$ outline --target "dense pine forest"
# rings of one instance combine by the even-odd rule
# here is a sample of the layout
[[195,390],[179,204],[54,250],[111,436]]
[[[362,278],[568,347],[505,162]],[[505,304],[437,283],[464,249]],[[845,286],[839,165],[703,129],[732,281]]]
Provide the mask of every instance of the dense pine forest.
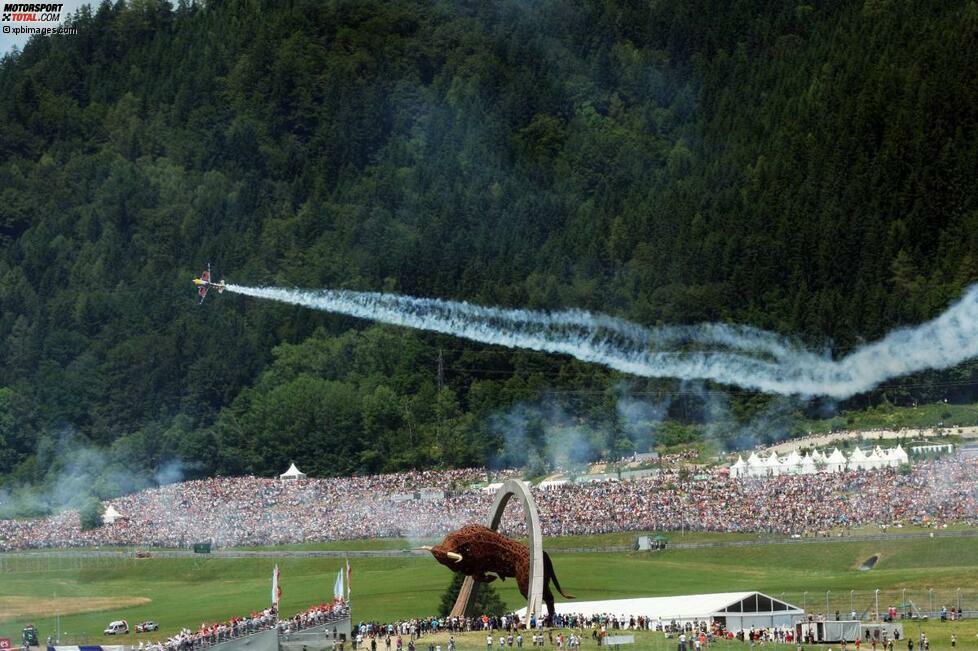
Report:
[[[312,475],[532,461],[512,438],[541,453],[549,444],[577,460],[690,440],[718,402],[733,423],[786,415],[768,397],[741,393],[714,399],[717,387],[639,380],[557,356],[505,350],[225,294],[198,305],[190,280],[210,261],[217,276],[245,284],[385,290],[504,306],[596,309],[649,325],[724,321],[762,326],[839,355],[898,326],[932,318],[978,277],[978,3],[893,0],[788,1],[606,0],[184,2],[121,0],[83,10],[72,19],[79,35],[36,39],[0,61],[0,473],[9,491],[65,473],[87,459],[97,476],[87,489],[106,496],[175,466],[183,476],[281,472],[292,459]],[[855,401],[974,400],[978,364],[897,382]],[[792,402],[791,414],[834,406]],[[576,435],[550,442],[553,427]]]

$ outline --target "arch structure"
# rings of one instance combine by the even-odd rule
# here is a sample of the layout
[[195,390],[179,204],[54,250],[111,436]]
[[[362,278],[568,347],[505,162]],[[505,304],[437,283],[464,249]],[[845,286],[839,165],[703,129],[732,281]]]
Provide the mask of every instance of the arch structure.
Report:
[[[523,504],[529,538],[529,577],[527,611],[527,619],[534,614],[538,619],[543,615],[544,561],[542,545],[542,533],[537,508],[528,487],[521,481],[514,479],[507,479],[498,490],[486,524],[492,530],[497,531],[507,503],[515,496],[519,497]],[[474,584],[474,579],[470,576],[466,576],[450,616],[463,617],[469,602]]]

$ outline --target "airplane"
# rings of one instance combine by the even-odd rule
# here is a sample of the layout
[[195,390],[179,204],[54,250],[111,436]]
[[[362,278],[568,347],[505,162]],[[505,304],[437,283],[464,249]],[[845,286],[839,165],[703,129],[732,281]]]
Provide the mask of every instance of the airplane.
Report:
[[193,279],[194,285],[198,286],[198,293],[200,297],[200,305],[204,302],[209,288],[213,287],[217,289],[218,293],[222,293],[226,287],[226,281],[222,279],[219,283],[211,282],[211,270],[209,262],[206,269],[202,272],[200,277]]

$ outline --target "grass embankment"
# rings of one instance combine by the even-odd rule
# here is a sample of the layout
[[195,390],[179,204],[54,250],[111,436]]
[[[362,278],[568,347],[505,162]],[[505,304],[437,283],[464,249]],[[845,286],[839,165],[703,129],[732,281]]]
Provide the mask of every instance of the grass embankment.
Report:
[[[901,428],[922,429],[937,427],[940,422],[946,428],[978,426],[978,404],[948,404],[939,403],[922,404],[915,407],[899,407],[887,403],[861,410],[845,411],[832,418],[806,421],[806,429],[815,433],[827,433],[834,429],[857,430],[890,429],[896,430]],[[948,434],[955,434],[952,429]]]
[[[930,599],[953,606],[959,587],[967,604],[978,600],[978,546],[973,538],[939,538],[902,541],[857,541],[678,550],[650,553],[563,553],[553,544],[556,571],[564,588],[584,600],[758,589],[821,612],[828,596],[829,610],[872,609],[873,591],[881,588],[880,607],[907,599],[926,609]],[[265,607],[269,600],[271,567],[277,562],[281,568],[284,613],[294,612],[331,595],[333,581],[344,560],[335,558],[229,559],[202,556],[193,558],[120,560],[98,559],[5,559],[0,591],[3,603],[18,603],[17,613],[0,611],[0,635],[18,639],[23,624],[35,622],[43,638],[55,632],[55,613],[61,612],[62,640],[110,642],[100,634],[110,620],[124,618],[132,624],[147,618],[159,621],[162,631],[149,637],[156,640],[183,627],[196,628],[201,622],[221,620]],[[450,578],[447,570],[426,557],[354,558],[352,603],[355,618],[385,621],[434,613]],[[516,609],[521,601],[513,581],[494,583],[505,603]],[[80,604],[89,599],[118,599],[119,605],[105,609],[105,602],[91,602],[92,612],[79,612]],[[607,536],[572,540],[575,546],[607,544],[617,538]],[[874,553],[882,555],[874,571],[860,572],[857,566]]]

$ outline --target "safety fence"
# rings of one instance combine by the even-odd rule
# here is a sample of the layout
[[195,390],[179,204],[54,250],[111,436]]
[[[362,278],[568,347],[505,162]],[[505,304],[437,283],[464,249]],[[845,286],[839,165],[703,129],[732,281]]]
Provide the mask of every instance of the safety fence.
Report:
[[815,617],[823,616],[833,621],[838,613],[840,619],[859,619],[865,621],[873,621],[887,617],[891,610],[895,611],[895,621],[940,620],[943,612],[948,620],[958,617],[956,613],[959,608],[962,612],[961,618],[978,618],[978,590],[972,584],[959,587],[903,589],[810,591],[773,592],[769,595],[785,601],[801,608]]

